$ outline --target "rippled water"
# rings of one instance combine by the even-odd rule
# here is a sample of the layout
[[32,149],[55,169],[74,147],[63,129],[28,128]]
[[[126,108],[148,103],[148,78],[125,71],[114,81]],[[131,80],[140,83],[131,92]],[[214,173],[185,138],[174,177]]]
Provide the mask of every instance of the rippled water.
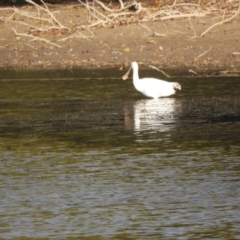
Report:
[[[0,89],[0,152],[0,239],[171,239],[240,239],[240,157],[240,82],[238,78],[175,78],[170,80],[180,82],[184,90],[173,97],[156,100],[148,99],[135,91],[130,80],[125,82],[120,79],[124,72],[97,72],[91,72],[91,79],[87,79],[87,72],[42,72],[1,74]],[[147,76],[155,72],[142,72]]]

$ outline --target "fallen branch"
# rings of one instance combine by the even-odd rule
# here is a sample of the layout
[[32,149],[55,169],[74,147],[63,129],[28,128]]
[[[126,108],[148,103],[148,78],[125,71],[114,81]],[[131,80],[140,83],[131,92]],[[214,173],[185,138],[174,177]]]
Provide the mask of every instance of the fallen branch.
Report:
[[122,0],[118,0],[120,4],[122,10],[124,8],[124,4],[123,4]]
[[194,62],[198,59],[204,55],[212,49],[212,45],[210,48],[198,56],[194,59]]
[[145,35],[145,37],[165,37],[168,35],[164,34],[160,34],[156,32],[154,32],[148,35]]
[[41,3],[45,6],[43,7],[37,4],[31,0],[24,0],[27,2],[37,7],[37,9],[40,9],[47,13],[55,23],[63,28],[65,28],[69,30],[70,30],[69,28],[64,26],[56,19],[47,6],[43,0],[39,0],[41,1]]
[[149,66],[149,67],[154,69],[164,74],[167,78],[170,78],[173,77],[167,74],[162,70],[161,70],[154,66],[150,65]]
[[146,29],[150,32],[152,32],[150,28],[149,29],[146,25],[139,23],[137,23]]
[[240,55],[240,52],[234,52],[231,54],[236,55]]
[[166,20],[170,19],[183,18],[198,17],[203,17],[207,15],[204,13],[199,13],[195,12],[197,13],[185,13],[187,14],[183,13],[174,15],[164,16],[166,17],[160,17],[160,20]]
[[96,8],[85,3],[81,0],[78,0],[80,4],[82,4],[88,11],[91,15],[93,17],[98,21],[91,23],[89,27],[93,27],[101,24],[105,26],[108,25],[114,25],[116,19],[124,21],[128,20],[125,18],[123,18],[127,15],[135,15],[145,9],[141,6],[141,3],[134,1],[126,6],[124,6],[123,0],[119,0],[120,5],[120,9],[112,9],[106,6],[105,4],[98,0],[93,1],[100,6],[103,10],[107,12],[107,14],[104,14],[97,10],[96,9]]
[[108,20],[108,21],[113,23],[113,21],[109,18],[95,9],[94,7],[89,6],[89,5],[84,3],[80,0],[78,0],[80,3],[86,7],[91,15],[96,18],[100,21],[103,21],[103,19],[102,19],[97,16],[95,15],[97,14],[93,14],[91,10],[93,10],[93,12],[96,12],[100,16],[106,20],[104,21]]
[[189,20],[189,23],[194,33],[194,37],[198,37],[197,36],[196,32],[191,21],[191,20],[190,16],[188,20]]
[[65,38],[63,38],[56,41],[65,41],[69,39],[71,39],[75,37],[79,37],[85,39],[92,39],[93,37],[92,36],[88,36],[80,32],[79,32],[72,34],[72,35]]
[[173,4],[171,5],[174,6],[175,6],[177,1],[178,0],[175,0]]
[[61,46],[57,44],[50,42],[50,41],[43,38],[41,38],[27,34],[23,33],[19,33],[13,28],[12,28],[15,34],[19,36],[30,37],[28,38],[33,38],[32,41],[37,40],[42,41],[49,44],[59,48],[61,48]]
[[[63,26],[53,15],[50,11],[46,4],[41,0],[39,0],[43,3],[44,7],[41,6],[37,4],[31,0],[25,0],[29,3],[36,7],[37,12],[32,11],[30,12],[19,9],[14,7],[10,8],[6,8],[5,10],[12,11],[13,11],[13,13],[10,17],[6,18],[3,19],[3,20],[12,22],[16,23],[30,27],[31,30],[28,32],[32,31],[36,32],[44,32],[49,31],[55,29],[60,29],[58,30],[64,29],[68,29],[66,30],[70,31],[70,28]],[[13,18],[17,14],[24,17],[28,20],[32,22],[31,19],[37,20],[37,21],[41,22],[45,22],[50,23],[47,25],[51,24],[51,26],[47,26],[43,28],[36,27],[38,26],[38,24],[34,25],[31,24],[24,20],[17,20],[17,17]],[[39,15],[41,15],[41,11],[42,11],[46,12],[49,17],[50,18],[43,17]],[[4,10],[3,9],[0,8],[0,10]]]
[[[78,0],[78,6],[82,6],[86,8],[90,20],[86,25],[87,29],[100,25],[109,27],[118,26],[122,24],[137,23],[149,31],[148,37],[167,36],[164,34],[160,34],[154,31],[153,32],[146,26],[142,24],[145,22],[154,21],[183,18],[188,18],[190,27],[194,33],[194,37],[198,36],[191,21],[191,17],[203,17],[210,13],[218,11],[219,13],[223,13],[222,4],[210,5],[205,5],[206,9],[200,9],[199,4],[183,3],[176,3],[181,1],[174,0],[172,4],[163,6],[155,11],[156,8],[146,7],[142,7],[140,2],[137,0],[127,0],[129,1],[118,0],[118,6],[111,7],[100,0],[93,0],[93,4],[88,4],[89,0],[86,1],[82,0]],[[4,18],[0,16],[0,21],[11,21],[25,26],[29,28],[29,30],[24,30],[23,36],[27,37],[54,45],[57,45],[48,40],[32,35],[39,35],[43,33],[52,34],[58,33],[62,34],[69,33],[71,36],[58,40],[63,41],[73,37],[81,37],[85,39],[91,38],[92,37],[77,31],[84,30],[83,25],[79,25],[76,31],[76,26],[69,27],[64,25],[55,17],[56,13],[51,11],[47,4],[45,4],[44,0],[38,0],[43,4],[39,5],[33,0],[24,0],[32,5],[34,9],[28,11],[23,8],[0,8],[0,12],[4,10],[9,11],[9,16]],[[220,22],[214,24],[200,35],[203,36],[214,27],[218,25],[230,21],[238,15],[240,11],[240,4],[232,4],[232,5],[225,7],[224,14],[221,14],[222,18]],[[233,7],[239,9],[230,18],[223,20],[226,14],[230,12]],[[194,61],[198,60],[202,56],[212,48],[196,57]],[[19,35],[21,34],[16,32],[14,33]]]
[[191,69],[189,69],[189,72],[194,73],[196,76],[198,73]]
[[201,38],[203,36],[209,31],[216,26],[230,21],[233,19],[239,14],[240,10],[240,3],[238,9],[236,12],[233,16],[223,21],[217,22],[219,23],[216,23],[211,26],[201,34]]
[[47,28],[38,28],[37,26],[26,23],[26,22],[14,20],[6,20],[8,21],[20,24],[26,26],[30,27],[30,28],[34,29],[34,31],[44,32],[54,29],[63,29],[60,27],[56,27],[52,26]]
[[109,8],[106,6],[104,6],[106,5],[101,2],[97,0],[94,1],[101,6],[104,10],[110,12],[114,12],[114,10],[110,8]]
[[29,12],[23,11],[18,9],[14,7],[13,10],[15,13],[19,13],[18,14],[28,18],[30,18],[42,21],[46,21],[50,23],[52,22],[51,20],[46,18],[36,16],[35,17],[33,13],[29,14]]

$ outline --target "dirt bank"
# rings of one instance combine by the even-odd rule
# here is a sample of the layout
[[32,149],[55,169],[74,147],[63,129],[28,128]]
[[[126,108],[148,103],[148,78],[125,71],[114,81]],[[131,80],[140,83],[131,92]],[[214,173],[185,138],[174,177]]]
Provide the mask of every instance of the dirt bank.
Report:
[[[65,68],[80,67],[89,68],[112,67],[128,65],[132,61],[137,61],[146,66],[153,65],[162,69],[167,68],[183,68],[198,71],[209,69],[213,69],[217,71],[226,70],[232,74],[238,74],[240,70],[240,32],[239,25],[240,17],[235,13],[239,10],[236,8],[227,14],[211,11],[201,17],[192,15],[187,17],[156,21],[138,21],[131,16],[125,18],[127,22],[117,22],[112,26],[102,24],[90,28],[86,27],[91,18],[86,8],[78,4],[72,5],[62,4],[58,5],[47,5],[50,11],[62,25],[71,27],[56,29],[49,27],[47,22],[39,21],[36,16],[32,18],[26,17],[24,13],[28,14],[36,10],[35,6],[20,6],[17,12],[10,8],[1,8],[0,27],[0,68],[27,68],[31,69],[40,68]],[[222,22],[211,29],[201,36],[207,29],[217,22]],[[40,31],[45,27],[46,31]],[[226,18],[231,20],[225,22]],[[46,17],[41,14],[41,18]],[[33,25],[38,27],[34,29]]]

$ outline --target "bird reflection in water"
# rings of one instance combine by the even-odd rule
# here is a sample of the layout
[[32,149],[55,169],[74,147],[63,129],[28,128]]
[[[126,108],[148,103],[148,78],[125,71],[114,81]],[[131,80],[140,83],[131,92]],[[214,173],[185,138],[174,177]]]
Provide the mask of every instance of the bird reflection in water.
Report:
[[142,131],[149,130],[161,132],[165,132],[168,131],[173,128],[176,122],[176,118],[175,114],[177,105],[177,100],[173,98],[164,98],[160,99],[156,99],[158,100],[150,99],[152,100],[146,99],[137,101],[134,105],[133,107],[134,113],[134,130],[137,131]]

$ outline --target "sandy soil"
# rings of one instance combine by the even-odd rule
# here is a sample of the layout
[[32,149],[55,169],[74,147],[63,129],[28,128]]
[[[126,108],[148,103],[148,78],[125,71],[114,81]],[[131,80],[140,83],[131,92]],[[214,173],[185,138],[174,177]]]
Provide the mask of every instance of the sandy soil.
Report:
[[[172,68],[190,69],[196,72],[209,69],[223,73],[239,74],[240,70],[240,31],[239,27],[240,15],[226,23],[220,24],[213,28],[202,37],[200,35],[213,24],[223,20],[221,14],[212,12],[203,17],[172,19],[161,21],[155,21],[145,22],[140,24],[132,18],[128,24],[119,23],[112,27],[97,27],[87,30],[86,27],[90,20],[89,13],[85,8],[79,5],[72,5],[61,4],[59,5],[49,5],[49,8],[62,25],[70,28],[57,30],[51,29],[42,32],[25,25],[21,22],[34,25],[40,28],[47,27],[48,22],[43,22],[33,18],[27,18],[20,14],[14,13],[11,8],[1,8],[0,27],[0,52],[1,56],[0,61],[0,67],[5,68],[27,68],[31,69],[40,68],[70,68],[75,67],[92,68],[124,66],[128,66],[131,61],[137,61],[144,66],[153,65],[161,69]],[[35,11],[35,6],[25,6],[18,7],[19,10],[27,12]],[[33,40],[33,35],[44,40]],[[224,19],[230,18],[234,13],[233,11],[232,15],[226,15]],[[221,71],[226,69],[226,73]],[[55,46],[51,43],[59,45]]]

